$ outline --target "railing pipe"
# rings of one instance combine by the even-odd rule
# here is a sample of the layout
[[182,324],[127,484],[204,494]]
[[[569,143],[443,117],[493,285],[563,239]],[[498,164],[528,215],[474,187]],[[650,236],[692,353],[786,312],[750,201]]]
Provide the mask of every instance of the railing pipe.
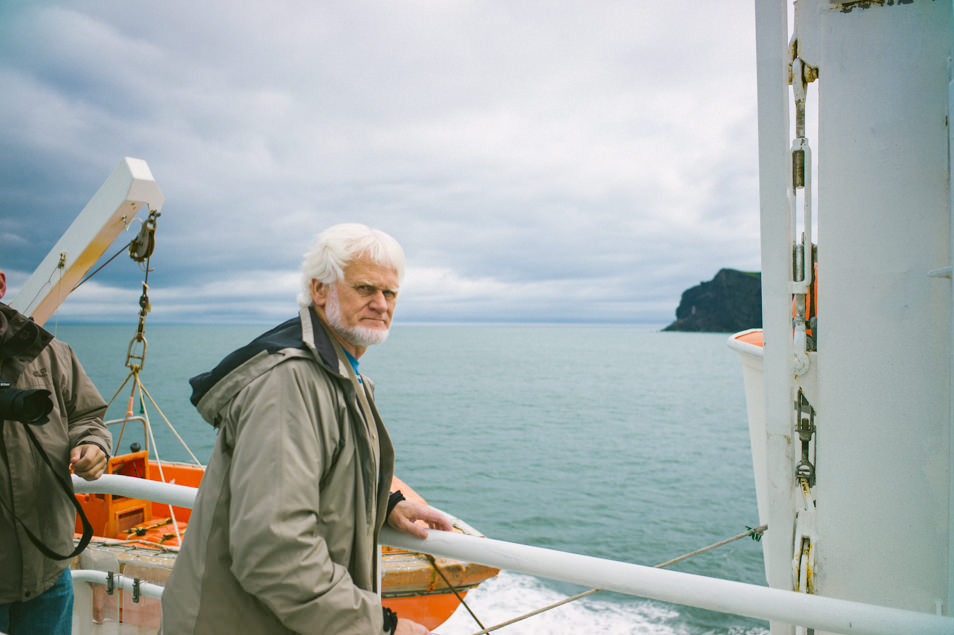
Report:
[[874,635],[950,635],[954,630],[954,618],[945,617],[806,594],[586,556],[453,533],[432,530],[424,541],[385,527],[381,535],[382,542],[391,546],[477,563],[526,574],[678,604],[767,620],[775,620],[838,633],[862,633]]
[[[105,571],[86,569],[75,569],[70,572],[74,583],[81,582],[107,586],[109,582],[109,573]],[[164,587],[160,585],[139,580],[138,585],[139,596],[161,599]],[[113,572],[112,579],[113,588],[133,591],[137,580]]]
[[[950,635],[954,630],[954,618],[805,594],[656,568],[448,532],[431,531],[426,539],[422,540],[386,527],[381,532],[381,542],[391,546],[487,565],[511,571],[673,603],[767,620],[775,620],[838,633],[864,633],[874,635]],[[94,482],[73,476],[74,488],[79,493],[107,493],[147,499],[191,509],[197,489],[118,475],[105,475]]]
[[87,481],[75,475],[71,476],[75,493],[100,493],[125,496],[153,501],[191,509],[197,492],[197,488],[154,481],[147,479],[111,474],[105,474],[95,481]]

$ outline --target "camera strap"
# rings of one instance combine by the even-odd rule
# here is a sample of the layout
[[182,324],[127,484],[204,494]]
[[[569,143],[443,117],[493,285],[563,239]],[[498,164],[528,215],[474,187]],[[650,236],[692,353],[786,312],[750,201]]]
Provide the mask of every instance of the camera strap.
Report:
[[66,480],[60,477],[61,473],[56,470],[34,434],[29,424],[23,424],[33,445],[53,474],[57,483],[71,502],[79,515],[83,528],[83,533],[81,539],[72,553],[65,555],[60,554],[47,547],[14,513],[0,497],[0,503],[7,511],[16,523],[21,527],[35,547],[44,555],[55,560],[61,560],[70,559],[80,554],[88,546],[93,534],[93,529],[91,524],[74,494],[71,484],[67,484]]

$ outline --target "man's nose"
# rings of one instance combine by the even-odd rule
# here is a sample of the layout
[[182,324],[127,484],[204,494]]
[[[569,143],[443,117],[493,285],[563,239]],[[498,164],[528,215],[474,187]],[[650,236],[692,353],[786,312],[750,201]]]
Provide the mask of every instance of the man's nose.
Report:
[[388,307],[388,303],[384,293],[382,290],[376,290],[373,296],[372,295],[370,306],[376,310],[383,312],[387,311]]

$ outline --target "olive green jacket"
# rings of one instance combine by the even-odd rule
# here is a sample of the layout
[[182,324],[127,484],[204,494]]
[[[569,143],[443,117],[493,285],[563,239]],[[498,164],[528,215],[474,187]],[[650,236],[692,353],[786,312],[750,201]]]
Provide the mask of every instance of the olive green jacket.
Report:
[[[365,424],[354,389],[336,355],[326,330],[313,312],[305,308],[297,319],[283,324],[227,358],[204,381],[193,397],[202,416],[220,431],[200,488],[184,542],[163,596],[163,632],[169,635],[184,633],[289,633],[367,634],[382,632],[382,613],[378,591],[378,534],[384,519],[394,458],[391,442],[376,410],[370,430]],[[372,443],[379,442],[380,465],[375,465]],[[295,343],[283,344],[296,331]]]
[[[30,600],[50,588],[69,564],[69,560],[52,560],[43,555],[10,516],[11,510],[45,546],[57,553],[68,554],[72,551],[76,516],[75,509],[53,474],[29,439],[23,422],[4,420],[0,425],[0,527],[0,604]],[[53,408],[45,424],[30,427],[53,466],[60,470],[59,479],[69,479],[69,455],[72,448],[82,444],[98,445],[108,456],[111,450],[111,436],[103,421],[106,404],[84,371],[71,348],[4,304],[0,303],[0,380],[11,383],[15,389],[44,389],[50,391]]]

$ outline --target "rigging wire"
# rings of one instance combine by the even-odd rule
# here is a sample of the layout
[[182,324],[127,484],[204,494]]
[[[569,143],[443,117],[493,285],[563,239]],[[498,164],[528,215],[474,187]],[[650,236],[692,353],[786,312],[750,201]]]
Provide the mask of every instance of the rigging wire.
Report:
[[89,273],[74,286],[70,291],[70,294],[77,289],[107,266],[133,243],[135,239],[130,241],[122,247],[113,255],[95,270]]
[[[152,427],[149,421],[148,411],[143,408],[146,425],[146,429],[155,458],[161,482],[167,482],[164,476],[162,465],[158,453],[158,449],[153,432]],[[172,520],[172,525],[177,540],[181,546],[181,537],[175,512],[172,504],[168,504],[169,513]],[[142,396],[144,389],[139,377],[138,370],[135,371],[135,379],[136,383],[133,389],[134,393],[137,387],[140,393],[140,402],[142,402]]]
[[[656,565],[653,568],[664,568],[686,559],[749,536],[758,541],[767,529],[767,524],[752,528],[747,528],[747,531],[737,535]],[[557,602],[511,619],[488,628],[483,628],[472,635],[483,635],[553,609],[603,590],[599,588],[593,588],[581,593],[564,599]]]
[[[141,381],[140,372],[144,365],[147,347],[145,335],[145,319],[151,308],[148,293],[149,288],[148,281],[151,255],[155,246],[155,231],[159,212],[151,209],[149,215],[136,238],[130,241],[93,272],[89,274],[75,286],[74,290],[91,278],[122,253],[128,249],[133,260],[141,264],[144,274],[139,302],[140,308],[137,330],[128,347],[126,366],[131,370],[107,404],[107,410],[131,380],[133,380],[127,409],[116,443],[116,448],[121,445],[127,422],[133,418],[133,405],[138,392],[142,416],[145,426],[147,451],[151,447],[161,481],[166,482],[148,412],[144,404],[144,395],[149,401],[196,464],[202,465]],[[177,539],[181,543],[181,536],[173,507],[170,503],[169,508],[171,523]]]
[[458,591],[456,587],[450,582],[438,566],[435,558],[432,554],[424,553],[427,558],[434,569],[439,575],[447,586],[454,594],[458,600],[482,629],[487,629],[467,603],[462,595]]

